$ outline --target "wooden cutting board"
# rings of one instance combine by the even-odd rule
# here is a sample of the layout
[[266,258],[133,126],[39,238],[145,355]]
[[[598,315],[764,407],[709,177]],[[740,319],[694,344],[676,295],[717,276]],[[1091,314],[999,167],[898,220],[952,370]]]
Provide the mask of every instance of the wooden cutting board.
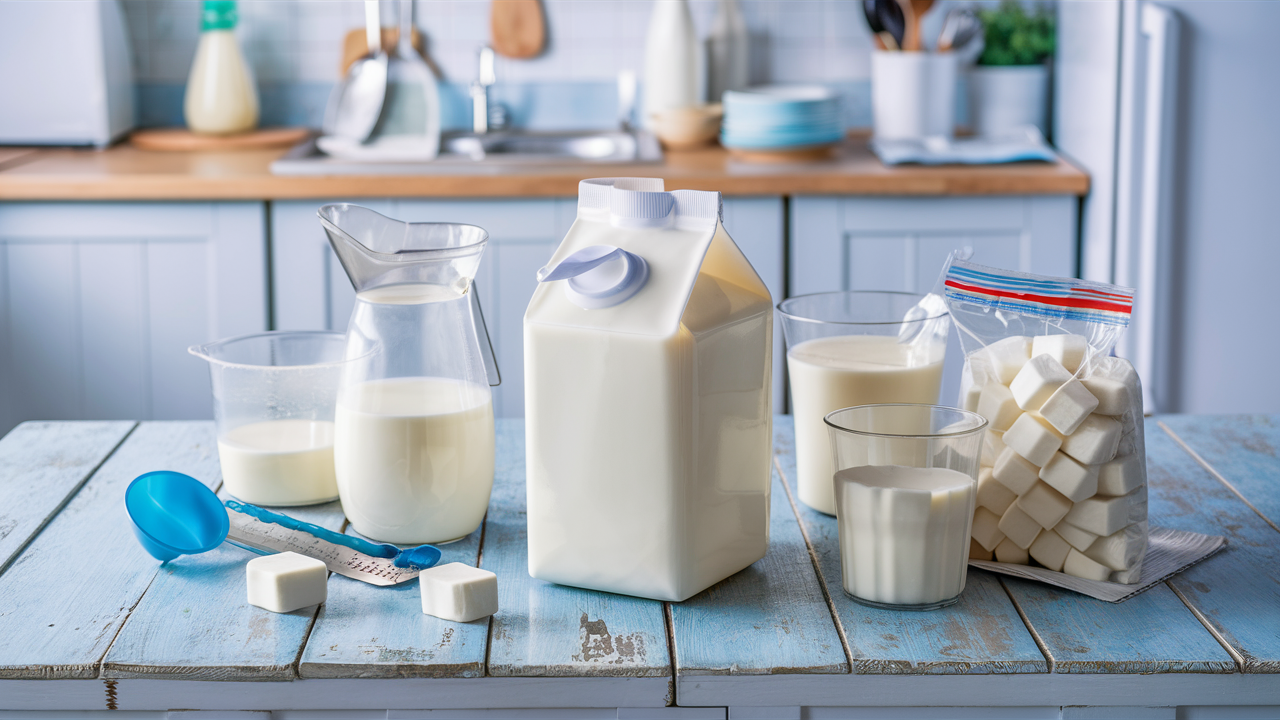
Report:
[[181,152],[261,149],[292,146],[306,139],[311,131],[306,128],[267,128],[239,134],[223,136],[199,135],[185,128],[154,128],[135,131],[128,141],[136,148],[154,151]]
[[[340,74],[345,77],[350,67],[355,61],[368,53],[368,46],[365,28],[349,30],[344,39]],[[381,32],[381,43],[384,51],[393,48],[398,44],[399,32],[398,28],[382,27]],[[424,51],[423,37],[415,27],[411,34],[411,44],[426,60],[426,55]],[[433,65],[432,69],[439,75],[438,71]]]
[[546,37],[545,20],[539,0],[493,0],[490,17],[492,40],[492,45],[495,51],[504,56],[517,59],[526,59],[535,57],[541,53],[545,45]]

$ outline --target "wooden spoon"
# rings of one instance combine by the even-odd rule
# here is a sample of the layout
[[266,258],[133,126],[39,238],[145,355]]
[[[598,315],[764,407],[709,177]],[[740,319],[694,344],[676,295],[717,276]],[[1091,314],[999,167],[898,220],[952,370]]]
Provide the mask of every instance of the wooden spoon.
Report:
[[905,49],[912,51],[919,51],[923,49],[921,28],[922,18],[933,6],[934,0],[910,0],[911,17],[909,25],[909,44]]
[[509,58],[524,59],[535,57],[541,53],[545,44],[545,21],[539,0],[493,0],[491,7],[491,24],[492,46],[496,52]]

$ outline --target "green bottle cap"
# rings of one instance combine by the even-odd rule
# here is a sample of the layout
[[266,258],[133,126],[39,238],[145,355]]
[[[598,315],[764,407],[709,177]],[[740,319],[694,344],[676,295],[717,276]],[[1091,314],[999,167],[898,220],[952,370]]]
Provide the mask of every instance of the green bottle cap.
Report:
[[234,29],[238,19],[238,15],[235,0],[204,0],[202,15],[202,31]]

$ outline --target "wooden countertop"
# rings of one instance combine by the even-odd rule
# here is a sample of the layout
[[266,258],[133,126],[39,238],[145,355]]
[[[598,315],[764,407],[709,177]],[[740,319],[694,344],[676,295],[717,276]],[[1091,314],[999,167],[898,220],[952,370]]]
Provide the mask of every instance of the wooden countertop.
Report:
[[846,194],[855,195],[917,195],[1086,194],[1089,188],[1089,175],[1063,159],[1053,164],[1025,163],[990,166],[886,167],[869,151],[865,136],[851,136],[833,159],[820,162],[785,164],[746,163],[732,158],[722,147],[667,153],[663,163],[651,165],[594,165],[510,167],[474,166],[427,175],[319,176],[284,176],[271,174],[269,164],[285,152],[280,150],[203,153],[171,153],[144,151],[125,144],[106,150],[41,149],[28,152],[0,148],[0,200],[242,200],[379,197],[575,197],[579,180],[591,177],[630,176],[663,177],[669,187],[719,191],[728,195]]
[[[1145,423],[1151,522],[1160,526],[1228,536],[1224,551],[1122,603],[1111,604],[1037,583],[971,570],[959,604],[931,612],[870,609],[843,594],[835,519],[796,503],[793,419],[776,416],[769,552],[763,560],[682,603],[665,603],[556,585],[529,578],[526,559],[524,422],[505,418],[496,423],[496,478],[485,524],[465,539],[442,547],[445,562],[477,563],[499,575],[500,611],[489,619],[454,624],[422,614],[416,581],[387,589],[333,575],[325,605],[277,615],[247,605],[244,586],[246,551],[228,545],[161,565],[145,554],[127,528],[119,500],[132,477],[160,467],[187,473],[216,489],[220,475],[213,422],[134,422],[23,423],[0,442],[0,522],[11,531],[0,542],[0,710],[318,709],[553,708],[719,707],[719,714],[628,712],[626,718],[725,718],[724,706],[769,708],[746,717],[801,717],[798,706],[1160,706],[1199,705],[1272,705],[1280,694],[1280,495],[1279,416],[1160,416]],[[345,525],[341,505],[288,509],[288,513],[335,530]]]

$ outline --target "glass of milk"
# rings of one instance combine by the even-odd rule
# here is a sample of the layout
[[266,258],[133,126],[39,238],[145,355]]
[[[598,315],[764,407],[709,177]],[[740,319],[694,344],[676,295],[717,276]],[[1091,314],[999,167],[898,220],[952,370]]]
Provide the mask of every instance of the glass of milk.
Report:
[[789,298],[778,305],[787,347],[791,409],[795,424],[799,500],[822,513],[836,514],[832,482],[831,450],[823,417],[836,409],[876,403],[936,403],[939,397],[950,317],[940,298],[907,293],[850,291],[814,294]]
[[292,331],[263,333],[232,338],[189,348],[190,353],[207,361],[210,365],[219,455],[225,488],[230,494],[247,503],[270,506],[296,506],[328,502],[339,498],[334,466],[335,409],[342,370],[347,364],[345,334],[335,332]]
[[835,463],[833,481],[839,537],[843,590],[854,600],[872,606],[896,609],[931,610],[956,603],[965,584],[980,455],[987,422],[981,415],[963,410],[924,404],[878,404],[839,409],[825,416]]

